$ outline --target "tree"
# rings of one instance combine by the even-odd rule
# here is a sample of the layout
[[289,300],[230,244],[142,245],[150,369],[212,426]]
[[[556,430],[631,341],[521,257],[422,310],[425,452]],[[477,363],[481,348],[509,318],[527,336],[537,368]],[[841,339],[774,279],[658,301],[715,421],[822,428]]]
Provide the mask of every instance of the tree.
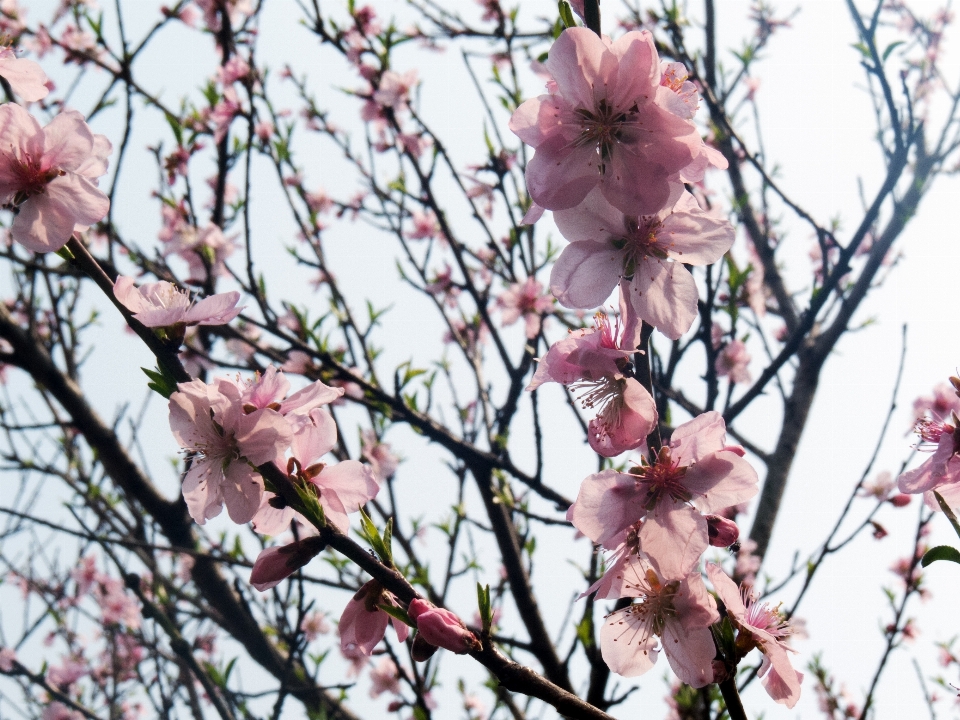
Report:
[[[750,7],[748,37],[732,56],[721,49],[716,5],[602,8],[594,0],[510,9],[493,0],[459,8],[415,0],[401,10],[298,2],[296,13],[242,0],[193,0],[149,14],[140,4],[64,2],[36,25],[13,3],[0,9],[11,47],[0,56],[6,103],[0,106],[0,186],[10,221],[3,265],[10,287],[0,308],[5,471],[20,484],[1,509],[8,519],[0,556],[22,593],[15,636],[5,616],[0,669],[28,717],[356,717],[376,711],[361,695],[390,695],[389,711],[420,719],[462,711],[470,717],[522,717],[548,709],[565,717],[607,718],[636,702],[634,677],[649,672],[661,648],[677,678],[668,700],[674,718],[747,717],[738,694],[759,679],[774,702],[793,708],[805,686],[829,717],[874,717],[876,688],[894,650],[917,631],[907,603],[928,591],[919,568],[939,493],[952,500],[959,380],[916,408],[922,442],[939,444],[931,462],[902,476],[901,490],[927,493],[889,601],[879,660],[862,695],[848,701],[823,660],[793,654],[794,614],[828,558],[904,519],[911,498],[872,471],[897,403],[900,375],[873,455],[824,541],[789,567],[763,566],[827,363],[862,320],[865,299],[895,270],[899,241],[936,181],[957,166],[957,98],[941,58],[950,12],[921,17],[903,3],[847,4],[883,170],[861,182],[862,210],[828,223],[793,194],[764,149],[756,70],[791,18],[760,2]],[[430,92],[425,76],[462,63],[464,84]],[[149,390],[111,409],[112,384]],[[156,468],[179,447],[172,472]]]

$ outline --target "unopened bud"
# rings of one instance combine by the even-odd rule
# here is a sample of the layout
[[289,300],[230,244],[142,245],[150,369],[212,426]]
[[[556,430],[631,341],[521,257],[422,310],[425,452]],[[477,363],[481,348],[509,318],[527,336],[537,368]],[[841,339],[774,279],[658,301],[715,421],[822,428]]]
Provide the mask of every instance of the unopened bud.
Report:
[[425,642],[449,650],[458,654],[464,654],[472,650],[478,650],[481,646],[475,635],[464,624],[457,615],[448,610],[436,607],[420,598],[416,598],[410,602],[408,609],[409,616],[416,622],[418,630],[418,637],[422,637]]
[[889,502],[896,507],[900,508],[909,505],[912,499],[910,495],[901,493],[896,495],[895,495],[888,499],[888,503]]
[[960,377],[952,376],[948,379],[954,388],[958,397],[960,397]]
[[874,529],[873,533],[873,537],[878,540],[882,539],[888,535],[888,531],[880,524],[874,521],[870,521],[870,523]]
[[735,522],[731,520],[718,515],[707,515],[709,544],[716,547],[728,547],[734,544],[739,538],[739,529]]

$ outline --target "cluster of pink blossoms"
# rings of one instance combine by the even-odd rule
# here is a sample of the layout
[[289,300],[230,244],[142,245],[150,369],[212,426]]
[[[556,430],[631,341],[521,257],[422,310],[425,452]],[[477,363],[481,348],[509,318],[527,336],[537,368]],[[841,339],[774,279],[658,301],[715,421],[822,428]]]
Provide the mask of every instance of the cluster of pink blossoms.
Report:
[[[634,361],[648,359],[636,354],[644,322],[675,341],[688,331],[698,315],[699,291],[687,265],[709,265],[720,260],[733,244],[734,230],[724,217],[703,208],[683,184],[701,181],[708,166],[726,167],[726,160],[703,142],[693,118],[699,103],[698,91],[680,63],[660,63],[651,33],[634,30],[613,41],[580,26],[566,29],[551,48],[545,65],[548,93],[522,103],[511,119],[510,128],[536,151],[525,172],[532,205],[524,222],[535,222],[545,209],[552,210],[559,232],[569,241],[552,269],[550,287],[560,304],[571,309],[597,309],[619,287],[620,313],[615,323],[598,312],[595,328],[573,331],[543,356],[528,390],[550,381],[568,385],[597,416],[589,423],[588,444],[606,458],[644,447],[659,421],[655,400],[637,378]],[[586,478],[567,516],[576,529],[609,552],[606,572],[586,593],[601,599],[635,598],[633,604],[608,616],[599,636],[602,656],[613,671],[624,676],[640,675],[652,667],[661,648],[679,679],[697,688],[725,678],[714,675],[725,660],[728,670],[748,651],[758,647],[765,656],[762,680],[771,697],[792,708],[798,699],[801,676],[791,668],[784,642],[790,628],[777,612],[741,599],[734,583],[715,565],[707,571],[739,636],[735,659],[719,654],[710,627],[721,618],[700,571],[700,559],[709,546],[730,546],[740,535],[730,511],[756,495],[758,478],[740,447],[725,444],[726,425],[718,412],[707,412],[674,429],[670,441],[625,472],[607,469]],[[745,382],[746,349],[735,343],[739,356],[730,358],[731,381]]]

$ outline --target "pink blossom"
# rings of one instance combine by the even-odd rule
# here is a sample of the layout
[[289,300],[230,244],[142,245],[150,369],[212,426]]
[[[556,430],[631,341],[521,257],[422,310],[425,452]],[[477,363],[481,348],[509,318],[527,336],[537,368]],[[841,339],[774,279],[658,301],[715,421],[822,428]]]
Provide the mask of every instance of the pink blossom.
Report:
[[443,608],[437,608],[430,603],[420,598],[416,598],[409,603],[408,613],[415,622],[419,633],[423,640],[431,645],[449,650],[458,654],[463,654],[480,648],[480,644],[476,637],[465,625],[456,614]]
[[923,396],[916,399],[913,404],[914,415],[917,420],[922,419],[927,412],[936,421],[948,420],[953,412],[960,414],[960,397],[955,388],[945,383],[940,383],[934,388],[932,396]]
[[315,611],[306,615],[301,622],[300,629],[304,636],[307,642],[312,642],[322,635],[330,632],[330,625],[324,613],[319,611]]
[[600,630],[600,644],[602,657],[612,671],[626,678],[640,675],[653,668],[662,647],[673,670],[681,681],[698,688],[713,682],[712,664],[716,651],[709,626],[719,619],[715,602],[706,589],[698,570],[682,574],[661,569],[654,558],[639,555],[630,559],[624,570],[624,596],[639,599],[635,603],[608,616]]
[[325,542],[316,537],[309,537],[283,546],[277,546],[265,549],[258,555],[251,572],[250,581],[251,585],[259,591],[263,591],[273,588],[283,580],[304,566],[325,548]]
[[380,442],[373,430],[365,430],[361,432],[362,445],[361,450],[362,455],[367,459],[378,481],[382,483],[395,473],[400,461],[399,457],[392,452],[389,444]]
[[81,658],[71,657],[67,657],[58,665],[51,666],[47,671],[46,676],[47,681],[52,685],[61,689],[65,689],[76,682],[82,677],[88,674],[89,669],[85,661]]
[[0,76],[7,80],[14,92],[27,102],[39,101],[47,95],[49,91],[47,85],[48,79],[41,67],[35,62],[27,59],[17,58],[13,49],[9,47],[3,47],[0,51]]
[[900,475],[897,482],[900,492],[910,494],[925,493],[925,503],[932,509],[941,510],[939,504],[933,496],[932,491],[936,490],[944,499],[951,508],[960,507],[960,434],[955,425],[943,424],[934,454],[921,465]]
[[399,109],[405,106],[409,101],[409,92],[417,82],[418,74],[416,70],[412,69],[402,74],[389,70],[385,71],[381,77],[378,89],[373,94],[373,99],[379,106]]
[[501,295],[497,300],[497,304],[501,309],[502,313],[501,318],[504,326],[512,325],[522,316],[525,321],[525,334],[528,339],[535,338],[539,333],[541,325],[541,316],[551,308],[554,298],[549,294],[544,294],[542,284],[533,277],[528,277],[524,282],[511,284]]
[[71,709],[59,701],[54,701],[46,705],[41,716],[41,720],[84,720],[84,716],[79,712]]
[[719,377],[728,376],[731,383],[751,383],[752,377],[748,368],[752,358],[745,345],[741,340],[735,339],[725,345],[716,358],[715,363],[716,372]]
[[226,86],[231,85],[239,80],[244,80],[248,78],[251,70],[250,66],[243,58],[238,55],[233,55],[226,64],[219,67],[217,71],[217,78],[221,85]]
[[658,421],[656,406],[648,391],[635,378],[625,375],[630,366],[630,357],[637,341],[635,333],[617,324],[612,327],[605,317],[598,313],[595,319],[596,328],[573,331],[566,339],[555,343],[540,361],[536,372],[527,389],[532,390],[545,382],[558,382],[569,386],[573,390],[584,391],[580,398],[584,407],[597,409],[597,416],[590,422],[588,439],[592,450],[608,458],[641,446]]
[[198,455],[190,463],[183,481],[183,495],[192,518],[200,524],[219,514],[225,503],[232,520],[237,523],[250,522],[259,507],[263,489],[263,480],[250,466],[272,461],[290,445],[293,433],[288,422],[277,410],[266,408],[245,412],[241,401],[240,390],[234,382],[222,379],[213,384],[206,384],[199,380],[179,384],[169,403],[171,430],[181,447]]
[[[788,652],[794,651],[783,641],[793,633],[793,629],[777,609],[770,608],[766,603],[757,603],[757,596],[749,586],[740,588],[715,564],[707,563],[707,574],[727,612],[740,631],[740,636],[748,635],[753,645],[759,648],[765,657],[757,674],[761,677],[763,686],[775,701],[792,709],[799,698],[803,674],[794,670],[790,662]],[[738,637],[738,648],[742,643]]]
[[7,673],[10,673],[13,669],[14,665],[17,661],[16,652],[10,648],[5,647],[0,649],[0,671]]
[[234,291],[212,295],[195,303],[191,301],[188,294],[180,290],[174,284],[164,281],[145,284],[139,288],[135,287],[133,278],[119,275],[114,285],[114,296],[128,309],[134,313],[134,317],[144,325],[151,328],[166,327],[178,324],[191,325],[223,325],[237,317],[243,308],[235,307],[240,297],[239,292]]
[[[606,544],[643,517],[647,518],[642,531],[659,543],[672,536],[681,545],[690,519],[675,514],[689,503],[701,513],[713,513],[751,498],[756,494],[758,478],[755,470],[742,458],[743,448],[725,445],[725,425],[720,413],[712,411],[701,415],[675,429],[669,445],[664,445],[652,466],[642,456],[640,465],[625,473],[610,469],[588,476],[582,483],[577,500],[567,512],[567,517],[578,530],[595,542]],[[651,556],[657,551],[641,543],[641,548]],[[702,531],[706,535],[706,523],[701,517]]]
[[872,497],[882,501],[889,498],[896,485],[891,473],[888,471],[882,471],[877,475],[873,481],[864,482],[857,494],[862,497]]
[[388,623],[392,621],[395,631],[400,642],[404,642],[409,634],[409,628],[403,623],[393,618],[379,608],[379,605],[398,606],[395,597],[375,581],[371,580],[362,586],[347,604],[340,619],[339,628],[342,652],[348,657],[354,657],[358,655],[369,657],[376,646],[383,639]]
[[106,157],[110,151],[110,144],[105,137],[93,134],[80,113],[73,111],[60,112],[44,129],[18,104],[8,103],[0,106],[0,204],[8,208],[18,208],[12,227],[13,239],[34,252],[56,251],[65,245],[75,230],[91,225],[105,216],[109,208],[109,199],[96,185],[97,179],[106,172]]
[[395,695],[400,694],[399,672],[395,663],[388,657],[382,657],[370,672],[371,687],[369,693],[370,697],[375,698],[386,692]]
[[556,211],[578,205],[597,185],[608,202],[625,212],[653,215],[663,207],[679,182],[678,172],[697,158],[702,143],[695,125],[663,105],[673,91],[660,86],[659,60],[652,36],[647,31],[627,33],[614,42],[600,38],[587,28],[566,28],[551,48],[545,67],[554,82],[547,95],[525,101],[512,116],[509,128],[536,151],[526,169],[527,188],[535,204]]
[[732,245],[735,233],[732,227],[723,217],[701,210],[692,194],[684,192],[653,216],[626,216],[607,201],[599,191],[593,190],[580,207],[553,213],[559,230],[571,242],[562,252],[551,272],[551,290],[565,307],[589,309],[604,303],[618,283],[632,311],[672,339],[677,339],[688,330],[697,315],[698,292],[694,279],[683,264],[704,265],[716,262]]
[[219,227],[211,222],[201,229],[183,223],[177,225],[165,249],[164,254],[177,254],[188,263],[189,276],[187,282],[197,284],[204,284],[208,275],[215,277],[228,274],[225,261],[235,250],[234,237],[227,238]]
[[128,594],[124,585],[120,580],[106,576],[100,576],[94,586],[92,595],[99,606],[104,624],[123,624],[128,628],[135,629],[140,627],[142,619],[138,600],[133,596]]
[[411,218],[413,225],[412,229],[405,233],[405,238],[418,240],[427,239],[433,239],[441,236],[441,229],[435,213],[429,209],[422,211],[415,209],[411,210]]

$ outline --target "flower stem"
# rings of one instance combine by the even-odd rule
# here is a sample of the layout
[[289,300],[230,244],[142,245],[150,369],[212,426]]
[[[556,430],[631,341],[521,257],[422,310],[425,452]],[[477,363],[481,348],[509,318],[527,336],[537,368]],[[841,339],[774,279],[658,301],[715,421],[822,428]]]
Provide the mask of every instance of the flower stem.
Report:
[[584,5],[584,20],[587,27],[599,36],[601,36],[600,23],[600,17],[599,0],[585,0]]
[[[634,355],[635,376],[638,382],[645,387],[651,396],[655,398],[652,378],[651,355],[649,348],[649,340],[655,327],[645,322],[642,323],[640,342]],[[647,442],[651,464],[655,462],[662,445],[659,421],[647,438]]]
[[726,680],[718,684],[727,709],[730,720],[748,720],[740,698],[736,684],[735,677],[731,677]]

